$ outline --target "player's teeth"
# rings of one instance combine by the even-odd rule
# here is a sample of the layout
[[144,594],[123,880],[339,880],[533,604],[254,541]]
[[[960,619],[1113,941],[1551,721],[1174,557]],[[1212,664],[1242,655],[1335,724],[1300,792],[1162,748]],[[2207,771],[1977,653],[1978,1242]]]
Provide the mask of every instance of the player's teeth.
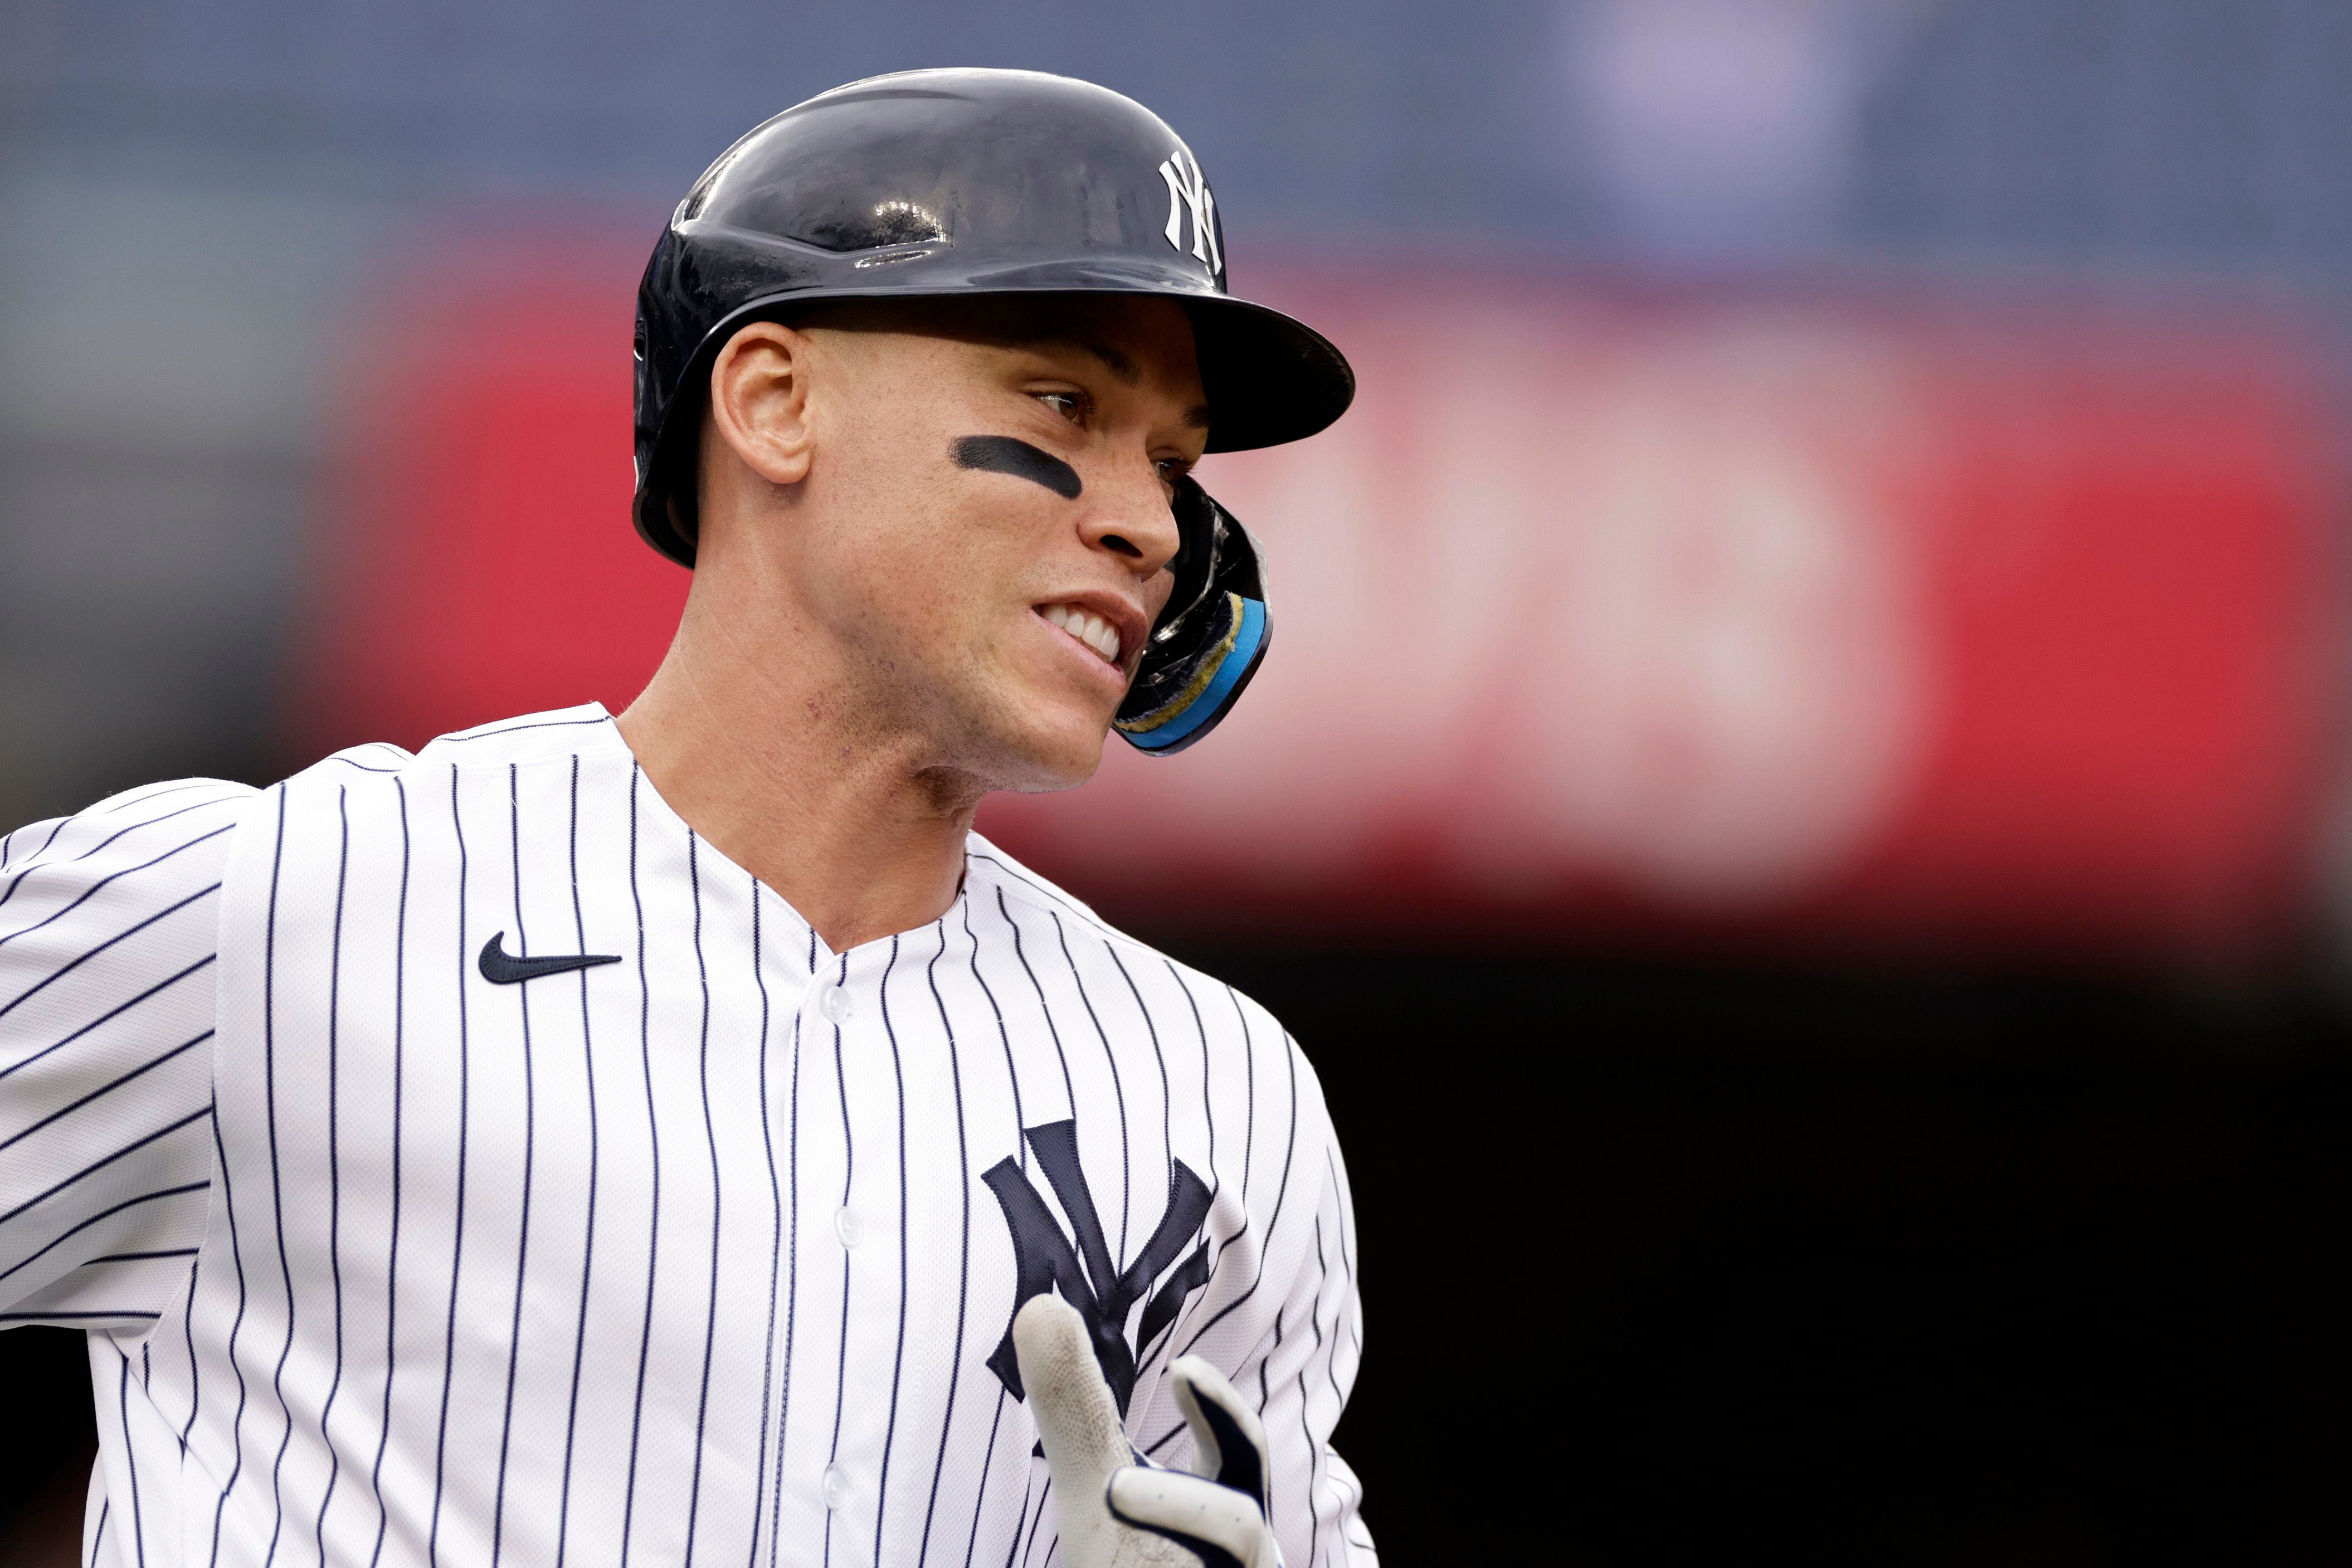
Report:
[[1118,664],[1121,639],[1115,628],[1105,619],[1083,609],[1061,604],[1046,605],[1039,611],[1041,617],[1084,643],[1108,662]]
[[1116,662],[1117,636],[1103,618],[1086,612],[1081,612],[1076,619],[1078,635],[1094,651],[1108,660]]

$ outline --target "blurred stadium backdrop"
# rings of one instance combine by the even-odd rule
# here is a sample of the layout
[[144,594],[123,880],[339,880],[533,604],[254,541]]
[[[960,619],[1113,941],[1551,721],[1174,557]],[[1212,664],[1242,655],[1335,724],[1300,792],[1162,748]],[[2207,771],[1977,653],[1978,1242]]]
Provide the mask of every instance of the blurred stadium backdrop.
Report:
[[[1237,290],[1300,310],[1350,353],[1363,393],[1339,427],[1301,447],[1211,459],[1203,479],[1268,544],[1277,637],[1265,673],[1213,743],[1170,763],[1118,752],[1083,792],[992,802],[982,828],[1112,916],[1259,994],[1317,1058],[1360,1176],[1371,1349],[1342,1433],[1391,1561],[2085,1563],[2326,1560],[2344,1547],[2315,1436],[2340,1383],[2344,1074],[2352,1040],[2352,815],[2347,815],[2347,289],[2352,272],[2352,8],[2318,0],[1485,0],[1459,5],[943,5],[74,4],[0,0],[0,815],[12,826],[165,774],[273,778],[327,750],[593,698],[622,708],[656,663],[687,583],[629,532],[629,327],[636,270],[671,202],[741,129],[837,80],[922,64],[1009,64],[1083,75],[1141,98],[1188,135],[1215,184]],[[0,1339],[0,1562],[69,1561],[89,1440],[77,1346],[44,1331]]]

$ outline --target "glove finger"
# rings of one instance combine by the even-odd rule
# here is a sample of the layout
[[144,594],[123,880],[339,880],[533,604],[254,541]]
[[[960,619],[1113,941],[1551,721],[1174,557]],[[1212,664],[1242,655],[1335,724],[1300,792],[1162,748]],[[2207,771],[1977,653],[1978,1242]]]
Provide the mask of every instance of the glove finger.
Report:
[[1192,1431],[1194,1446],[1193,1472],[1247,1494],[1262,1510],[1266,1494],[1266,1443],[1262,1422],[1235,1389],[1216,1369],[1199,1357],[1184,1356],[1171,1368],[1178,1406]]
[[1112,1475],[1105,1495],[1110,1513],[1124,1523],[1171,1540],[1201,1558],[1206,1568],[1277,1568],[1279,1558],[1263,1512],[1251,1497],[1201,1477],[1166,1469],[1128,1467]]
[[1021,1376],[1051,1471],[1068,1496],[1098,1497],[1111,1470],[1132,1462],[1133,1452],[1114,1399],[1103,1377],[1081,1315],[1050,1291],[1028,1300],[1014,1319],[1013,1337]]

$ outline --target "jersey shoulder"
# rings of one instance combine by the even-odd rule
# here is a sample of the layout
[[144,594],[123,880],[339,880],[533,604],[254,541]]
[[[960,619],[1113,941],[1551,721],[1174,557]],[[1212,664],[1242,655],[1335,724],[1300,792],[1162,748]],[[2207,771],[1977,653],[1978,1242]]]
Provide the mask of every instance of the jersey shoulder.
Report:
[[236,828],[260,791],[247,784],[212,778],[189,778],[142,785],[106,797],[72,815],[29,824],[0,838],[0,902],[20,921],[36,910],[60,912],[99,887],[131,874],[162,868],[142,882],[195,885],[217,878]]
[[[219,898],[241,829],[260,793],[247,784],[217,779],[183,779],[121,792],[70,816],[35,823],[0,839],[0,1055],[8,1099],[16,1109],[43,1100],[38,1083],[96,1086],[75,1076],[94,1061],[121,1064],[152,1041],[149,1027],[170,1032],[206,1009],[186,999],[211,994],[197,983],[176,984],[202,972],[217,950]],[[75,1097],[51,1095],[47,1102],[57,1114]],[[92,1042],[89,1048],[58,1054],[74,1038]],[[21,1127],[0,1142],[3,1152],[27,1131]],[[41,1059],[49,1066],[21,1077],[18,1071]],[[138,1004],[168,992],[153,1007]]]
[[1319,1081],[1297,1042],[1271,1011],[1243,991],[1114,927],[1093,909],[975,832],[969,836],[967,859],[972,892],[1000,893],[1039,912],[1058,915],[1066,940],[1076,948],[1090,949],[1132,966],[1136,961],[1168,978],[1189,1008],[1207,1006],[1226,1011],[1236,1019],[1241,1031],[1251,1040],[1281,1041],[1294,1058],[1305,1082],[1319,1099]]
[[437,736],[415,752],[387,742],[368,742],[339,750],[289,778],[289,784],[334,781],[348,784],[371,777],[383,779],[461,766],[517,764],[585,752],[602,753],[624,747],[610,712],[599,702],[505,718]]
[[1118,942],[1144,952],[1152,952],[1147,945],[1116,930],[1089,906],[1028,867],[974,830],[967,835],[967,877],[971,891],[1001,892],[1042,912],[1050,912],[1074,920],[1093,940]]
[[383,845],[409,846],[413,826],[431,813],[426,802],[452,801],[457,777],[591,754],[603,765],[627,765],[632,759],[603,706],[593,705],[499,720],[437,737],[415,752],[386,741],[356,744],[333,752],[270,786],[258,816],[268,826],[245,837],[246,843],[228,867],[230,920],[242,931],[252,930],[250,886],[289,877],[337,876],[345,850],[364,855]]
[[613,715],[598,701],[501,719],[436,737],[415,755],[415,764],[430,767],[516,764],[583,754],[617,757],[627,753]]
[[520,764],[585,753],[625,752],[611,714],[598,702],[575,707],[505,718],[437,736],[415,752],[387,742],[366,742],[338,750],[289,777],[280,787],[299,793],[320,787],[351,789],[374,783],[388,790],[392,781],[436,773],[445,779],[450,767]]

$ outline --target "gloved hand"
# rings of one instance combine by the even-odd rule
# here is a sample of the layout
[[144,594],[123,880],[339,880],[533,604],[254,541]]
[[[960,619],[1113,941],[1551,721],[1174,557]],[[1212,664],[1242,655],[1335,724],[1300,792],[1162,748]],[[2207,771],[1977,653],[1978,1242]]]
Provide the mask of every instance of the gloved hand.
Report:
[[1042,1441],[1056,1494],[1061,1545],[1073,1568],[1282,1568],[1282,1555],[1265,1510],[1266,1447],[1262,1423],[1228,1382],[1203,1360],[1184,1356],[1171,1367],[1176,1400],[1193,1436],[1195,1474],[1153,1466],[1133,1449],[1077,1310],[1050,1292],[1033,1298],[1018,1313],[1012,1331],[1022,1380]]

